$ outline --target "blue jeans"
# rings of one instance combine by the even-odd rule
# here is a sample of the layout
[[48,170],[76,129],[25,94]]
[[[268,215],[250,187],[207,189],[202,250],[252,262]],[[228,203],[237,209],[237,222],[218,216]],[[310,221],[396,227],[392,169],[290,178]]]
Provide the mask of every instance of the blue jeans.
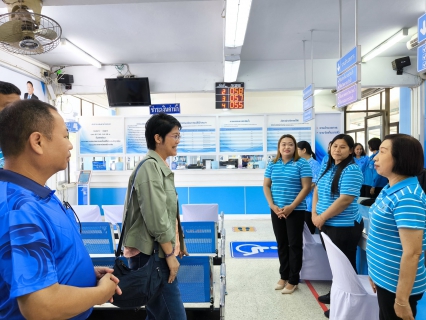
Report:
[[[187,319],[180,292],[178,286],[178,277],[176,277],[173,283],[168,283],[168,280],[170,272],[166,261],[164,258],[160,258],[161,269],[163,278],[162,280],[164,285],[158,297],[151,301],[145,307],[147,315],[146,320],[185,320]],[[135,270],[146,264],[146,263],[151,256],[141,253],[129,259],[129,265],[130,269]]]

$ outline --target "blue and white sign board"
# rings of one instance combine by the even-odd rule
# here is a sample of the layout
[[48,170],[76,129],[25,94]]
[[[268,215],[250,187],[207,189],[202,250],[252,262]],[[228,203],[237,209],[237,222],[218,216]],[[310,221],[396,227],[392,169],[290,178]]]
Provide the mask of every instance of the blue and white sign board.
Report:
[[418,20],[418,43],[420,44],[424,41],[426,40],[426,13],[419,17]]
[[157,113],[163,112],[169,114],[179,114],[180,112],[180,103],[177,103],[173,104],[153,104],[149,107],[150,113],[151,114],[159,114]]
[[305,101],[308,97],[313,96],[315,88],[314,90],[314,84],[310,84],[310,85],[306,87],[303,91],[303,98]]
[[303,112],[303,122],[307,122],[314,119],[315,117],[315,112],[314,108],[311,108]]
[[357,63],[361,62],[361,50],[360,46],[356,46],[346,54],[340,59],[337,61],[336,68],[337,76],[341,74],[347,70],[352,66]]
[[278,247],[276,242],[230,242],[231,257],[236,258],[278,258]]
[[311,96],[309,97],[305,100],[303,102],[303,111],[305,111],[314,107],[314,96]]
[[81,128],[81,126],[78,122],[74,121],[69,121],[65,122],[66,126],[67,126],[68,132],[74,133],[78,132]]
[[106,161],[92,161],[92,166],[93,170],[106,170]]
[[426,70],[426,43],[417,48],[417,72],[422,72]]
[[337,92],[339,92],[344,89],[360,81],[361,69],[360,65],[358,64],[352,67],[346,72],[337,77]]
[[340,108],[344,107],[361,99],[361,87],[360,82],[356,84],[351,86],[337,93],[337,108]]

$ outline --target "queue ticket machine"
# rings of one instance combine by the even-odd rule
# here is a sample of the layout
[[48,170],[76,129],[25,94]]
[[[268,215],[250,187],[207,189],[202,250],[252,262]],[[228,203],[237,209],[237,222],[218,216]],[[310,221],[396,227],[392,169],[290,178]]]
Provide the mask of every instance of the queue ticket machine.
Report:
[[90,203],[90,186],[91,170],[81,170],[78,179],[77,187],[78,193],[78,205],[89,205]]

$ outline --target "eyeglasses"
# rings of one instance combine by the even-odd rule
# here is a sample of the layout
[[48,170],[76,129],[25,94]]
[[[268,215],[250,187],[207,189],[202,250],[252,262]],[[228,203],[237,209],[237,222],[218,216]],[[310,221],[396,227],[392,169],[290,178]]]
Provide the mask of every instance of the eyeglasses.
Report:
[[173,138],[177,141],[181,139],[181,135],[179,134],[175,134],[177,135],[171,135],[169,136]]

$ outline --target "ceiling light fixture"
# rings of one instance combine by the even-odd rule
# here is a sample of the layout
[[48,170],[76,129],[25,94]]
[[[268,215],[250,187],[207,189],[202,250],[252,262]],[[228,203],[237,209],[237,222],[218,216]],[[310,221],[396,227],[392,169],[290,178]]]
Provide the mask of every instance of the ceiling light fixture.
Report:
[[226,0],[226,16],[225,39],[225,47],[238,47],[243,45],[248,22],[249,16],[252,0]]
[[224,64],[224,81],[227,82],[235,82],[237,78],[238,73],[240,64],[240,60],[235,60],[237,61],[225,61]]
[[362,57],[362,62],[366,62],[372,59],[386,50],[401,40],[408,35],[408,28],[403,28],[392,36],[380,44]]
[[64,38],[62,38],[61,41],[61,45],[71,49],[72,51],[91,64],[97,68],[101,68],[102,66],[100,62],[84,51],[72,43],[68,40]]

